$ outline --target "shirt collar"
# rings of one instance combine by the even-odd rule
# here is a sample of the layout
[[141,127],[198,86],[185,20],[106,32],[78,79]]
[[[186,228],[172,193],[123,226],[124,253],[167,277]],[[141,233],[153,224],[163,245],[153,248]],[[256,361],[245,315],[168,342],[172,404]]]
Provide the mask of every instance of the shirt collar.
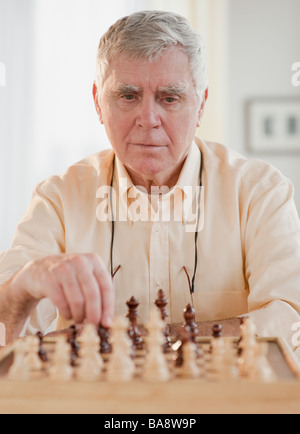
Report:
[[[199,185],[199,178],[201,159],[201,153],[197,144],[193,141],[176,185],[167,195],[174,195],[175,199],[175,207],[176,205],[176,201],[180,196],[184,202],[187,198],[189,193],[189,188],[194,188]],[[132,197],[133,190],[134,192],[133,196],[136,197],[136,192],[139,191],[139,196],[139,199],[145,203],[149,203],[148,195],[140,191],[137,188],[133,183],[126,168],[116,155],[116,181],[118,186],[120,199],[120,204],[123,210],[128,209],[129,198]],[[183,214],[182,220],[185,225],[189,219],[188,212]],[[129,219],[132,220],[130,214],[128,214]]]

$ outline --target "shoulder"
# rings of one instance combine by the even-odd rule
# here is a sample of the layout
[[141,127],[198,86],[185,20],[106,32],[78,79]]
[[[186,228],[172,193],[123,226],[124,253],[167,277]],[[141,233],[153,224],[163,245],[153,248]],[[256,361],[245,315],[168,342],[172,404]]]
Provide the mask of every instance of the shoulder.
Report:
[[37,185],[35,191],[42,193],[57,193],[63,190],[70,192],[70,190],[76,191],[78,193],[83,190],[90,189],[107,183],[111,172],[114,153],[112,150],[106,150],[87,157],[72,165],[61,175],[54,175],[48,178]]
[[202,140],[196,138],[196,142],[202,152],[204,169],[213,171],[214,175],[218,175],[224,177],[229,177],[246,184],[253,185],[263,184],[272,185],[282,183],[291,184],[289,180],[276,168],[264,161],[257,159],[248,158],[233,150],[221,144]]

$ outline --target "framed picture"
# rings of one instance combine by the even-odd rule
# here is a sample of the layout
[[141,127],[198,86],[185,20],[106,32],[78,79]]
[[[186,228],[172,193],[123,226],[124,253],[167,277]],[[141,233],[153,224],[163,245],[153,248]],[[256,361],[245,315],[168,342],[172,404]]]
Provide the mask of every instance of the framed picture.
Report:
[[283,154],[300,153],[300,98],[257,98],[247,102],[246,107],[246,143],[248,152],[258,154]]

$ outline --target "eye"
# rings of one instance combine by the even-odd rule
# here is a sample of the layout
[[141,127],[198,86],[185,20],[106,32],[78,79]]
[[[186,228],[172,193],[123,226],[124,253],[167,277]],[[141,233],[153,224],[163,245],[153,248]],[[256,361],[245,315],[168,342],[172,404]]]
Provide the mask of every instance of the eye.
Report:
[[174,97],[166,97],[165,100],[167,103],[172,103],[177,101],[178,100]]
[[131,94],[125,94],[127,95],[123,95],[122,98],[123,99],[127,101],[133,101],[135,97],[135,95]]

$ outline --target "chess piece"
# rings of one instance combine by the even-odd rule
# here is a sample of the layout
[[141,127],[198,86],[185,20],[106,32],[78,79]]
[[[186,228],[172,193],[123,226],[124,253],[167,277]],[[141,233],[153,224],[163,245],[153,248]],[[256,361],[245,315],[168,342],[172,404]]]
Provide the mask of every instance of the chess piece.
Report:
[[199,334],[199,331],[197,325],[195,321],[195,311],[192,305],[188,304],[184,310],[184,315],[185,323],[184,327],[189,331],[191,340],[195,345],[197,358],[199,358],[201,355],[200,351],[197,345],[197,338]]
[[[168,300],[166,299],[164,291],[161,288],[158,293],[158,297],[155,301],[155,304],[159,310],[161,314],[161,317],[162,321],[166,322],[166,317],[167,319],[168,315],[166,308],[168,304]],[[164,332],[165,340],[163,347],[164,352],[167,352],[169,348],[170,349],[172,345],[170,336],[170,332],[169,325],[165,324]]]
[[44,363],[48,362],[48,358],[45,350],[43,346],[43,341],[44,337],[42,333],[43,332],[38,332],[36,335],[39,340],[39,350],[38,355],[41,361]]
[[225,349],[225,344],[223,339],[221,338],[215,338],[212,342],[211,354],[210,375],[211,379],[215,381],[219,381],[223,379],[223,369],[224,365]]
[[112,351],[112,346],[110,340],[110,329],[104,327],[100,324],[98,328],[98,334],[100,338],[100,354],[110,354]]
[[25,339],[18,339],[14,344],[14,358],[13,363],[9,371],[8,376],[9,380],[16,381],[28,381],[30,378],[30,370],[26,363],[24,363],[25,358],[27,353],[27,345]]
[[219,381],[223,379],[223,369],[225,353],[225,342],[223,338],[223,329],[221,324],[216,324],[213,326],[212,333],[213,335],[211,343],[211,359],[210,370],[211,378],[216,381]]
[[191,341],[189,341],[184,344],[182,348],[183,362],[181,367],[179,371],[179,375],[184,378],[198,378],[200,375],[200,369],[197,364],[197,356],[196,345]]
[[112,354],[108,363],[107,374],[107,380],[110,382],[128,382],[132,380],[135,372],[135,365],[131,357],[131,352],[132,344],[131,340],[128,335],[128,330],[129,324],[127,319],[121,317],[117,317],[111,329]]
[[25,339],[27,344],[28,352],[24,360],[24,364],[28,367],[30,371],[41,371],[43,367],[42,361],[41,360],[39,356],[40,344],[40,339],[36,336],[30,336]]
[[71,348],[64,336],[59,336],[56,343],[55,348],[53,359],[53,363],[49,370],[50,378],[54,381],[65,382],[70,381],[73,377],[73,369],[70,363]]
[[276,376],[268,361],[267,357],[268,353],[268,344],[264,343],[262,343],[257,345],[256,357],[256,361],[253,376],[255,380],[257,380],[268,383],[276,381]]
[[165,357],[163,351],[163,345],[165,341],[164,331],[165,329],[165,324],[161,317],[159,310],[151,310],[149,321],[147,325],[148,335],[147,342],[147,346],[148,352],[146,358],[143,375],[143,379],[148,382],[167,382],[170,378],[170,374]]
[[249,318],[245,318],[241,327],[241,340],[239,346],[239,353],[240,355],[239,360],[239,364],[240,376],[248,378],[253,378],[256,364],[257,345],[256,334],[256,327],[253,321]]
[[138,350],[142,350],[143,348],[143,342],[140,331],[139,330],[137,320],[139,316],[138,311],[139,302],[133,297],[131,297],[131,299],[126,303],[129,309],[129,311],[127,317],[129,319],[130,323],[128,331],[128,333],[132,341],[132,342],[134,349]]
[[67,342],[68,342],[71,348],[71,356],[70,354],[71,360],[71,364],[74,368],[76,365],[76,363],[79,356],[80,346],[78,340],[77,341],[78,335],[78,329],[76,325],[73,325],[69,328]]
[[81,347],[79,355],[80,357],[80,364],[77,370],[77,378],[82,381],[89,381],[87,382],[97,381],[100,377],[104,364],[99,351],[100,343],[100,339],[97,330],[93,325],[89,324],[84,327],[80,340]]
[[175,367],[177,367],[177,368],[182,366],[184,361],[183,358],[183,348],[185,344],[191,340],[191,334],[188,325],[184,326],[180,329],[178,334],[177,341],[174,345],[173,347],[174,351],[176,351],[175,363]]
[[224,380],[235,380],[237,379],[239,374],[238,365],[238,354],[236,349],[235,348],[234,343],[231,338],[227,338],[224,342],[225,342],[225,350],[223,358],[223,374],[222,376]]

